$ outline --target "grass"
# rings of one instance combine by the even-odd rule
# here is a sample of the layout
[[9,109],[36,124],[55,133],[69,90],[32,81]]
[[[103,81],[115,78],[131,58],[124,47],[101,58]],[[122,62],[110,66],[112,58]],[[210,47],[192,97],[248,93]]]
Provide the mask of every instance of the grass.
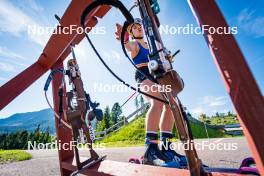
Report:
[[[191,123],[191,127],[194,139],[195,138],[207,138],[207,134],[203,124],[201,124]],[[224,130],[220,129],[215,129],[208,127],[207,126],[207,130],[209,138],[219,138],[224,137],[226,136]]]
[[6,163],[17,161],[19,161],[28,160],[32,158],[32,155],[22,150],[0,150],[0,162],[1,164]]
[[121,128],[119,131],[111,133],[109,136],[102,141],[100,142],[105,143],[107,143],[119,141],[121,142],[128,143],[123,141],[144,141],[145,135],[145,120],[142,116],[137,119]]
[[210,118],[209,122],[210,122],[211,125],[222,125],[235,124],[239,123],[238,119],[236,117],[232,116],[226,116],[222,117],[214,117]]
[[[145,135],[145,119],[143,115],[136,119],[132,122],[122,127],[119,131],[110,133],[106,138],[101,141],[95,143],[98,144],[103,144],[105,148],[106,147],[121,147],[138,146],[142,146],[144,145]],[[194,123],[191,123],[191,126],[194,138],[207,138],[207,136],[206,132],[202,123],[198,124]],[[226,136],[223,130],[219,129],[215,129],[207,127],[208,134],[210,138],[213,138],[226,137]]]
[[141,140],[135,141],[129,141],[125,140],[127,141],[122,141],[108,142],[106,143],[102,142],[101,141],[100,146],[107,147],[130,147],[134,146],[132,147],[139,146],[144,146],[144,141],[139,141]]

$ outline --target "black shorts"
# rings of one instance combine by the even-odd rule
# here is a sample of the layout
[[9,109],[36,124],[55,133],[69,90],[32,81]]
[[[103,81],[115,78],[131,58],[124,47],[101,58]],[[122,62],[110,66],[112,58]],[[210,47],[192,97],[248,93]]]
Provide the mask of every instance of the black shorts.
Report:
[[[135,74],[135,78],[136,82],[140,83],[147,79],[149,79],[149,78],[153,80],[154,82],[155,78],[149,73],[149,71],[148,67],[140,67],[139,69],[140,71],[137,70]],[[144,74],[144,75],[141,74],[141,72]],[[148,77],[143,76],[146,75]]]

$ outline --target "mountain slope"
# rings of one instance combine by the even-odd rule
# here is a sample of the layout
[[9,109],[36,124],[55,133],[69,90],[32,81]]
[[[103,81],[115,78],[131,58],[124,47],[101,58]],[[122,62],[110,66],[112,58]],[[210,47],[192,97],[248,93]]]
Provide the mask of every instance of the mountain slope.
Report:
[[37,128],[38,124],[42,130],[45,131],[48,127],[48,125],[50,129],[50,133],[54,134],[55,132],[54,118],[52,110],[48,109],[43,109],[45,110],[36,111],[34,112],[20,113],[15,114],[7,118],[1,119],[0,120],[0,133],[7,132],[13,132],[21,130],[33,131]]

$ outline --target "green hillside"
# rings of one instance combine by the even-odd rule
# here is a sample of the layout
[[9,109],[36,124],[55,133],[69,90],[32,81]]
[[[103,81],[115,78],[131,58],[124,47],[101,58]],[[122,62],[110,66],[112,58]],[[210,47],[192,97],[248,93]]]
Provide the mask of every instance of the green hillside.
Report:
[[[107,145],[122,146],[135,145],[139,145],[144,143],[145,133],[145,120],[144,116],[140,116],[132,122],[122,127],[119,131],[111,133],[110,135],[100,142],[100,143],[104,143]],[[207,138],[206,132],[203,123],[195,123],[191,122],[191,126],[194,138]],[[224,130],[215,128],[209,127],[207,127],[208,134],[210,138],[223,137],[225,136]],[[174,132],[177,137],[176,131],[174,128]]]
[[113,132],[107,137],[103,140],[100,142],[105,143],[107,143],[111,145],[111,143],[116,143],[113,145],[124,146],[138,144],[143,144],[144,143],[145,133],[145,120],[143,116],[140,116],[135,120],[124,126],[118,131],[117,132]]

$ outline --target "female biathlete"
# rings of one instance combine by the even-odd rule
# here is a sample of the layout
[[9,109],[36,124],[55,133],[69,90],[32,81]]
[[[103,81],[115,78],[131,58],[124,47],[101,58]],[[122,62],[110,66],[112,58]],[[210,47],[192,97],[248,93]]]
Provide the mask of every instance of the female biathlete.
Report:
[[[144,96],[150,102],[150,107],[146,115],[146,119],[145,123],[146,127],[146,137],[145,144],[146,148],[145,153],[143,157],[143,164],[155,165],[162,166],[168,166],[173,165],[173,167],[180,167],[186,164],[186,158],[183,156],[170,149],[169,145],[171,144],[170,140],[173,136],[172,131],[174,123],[174,119],[170,107],[157,100]],[[144,37],[141,20],[139,19],[135,19],[135,22],[129,26],[125,35],[124,43],[126,48],[130,53],[134,63],[137,67],[142,72],[150,78],[154,79],[149,72],[148,65],[148,57],[149,51],[147,43],[144,41]],[[140,86],[146,86],[150,88],[141,90],[153,96],[163,99],[163,97],[159,91],[154,91],[151,87],[156,85],[152,81],[146,78],[137,70],[135,74],[135,79],[137,83],[140,83]],[[115,34],[117,40],[120,40],[122,28],[121,24],[116,24],[116,30]],[[169,144],[165,147],[167,145],[162,145],[161,150],[158,146],[158,130],[160,130],[160,139],[163,144]],[[130,36],[132,40],[129,39],[129,35]]]

